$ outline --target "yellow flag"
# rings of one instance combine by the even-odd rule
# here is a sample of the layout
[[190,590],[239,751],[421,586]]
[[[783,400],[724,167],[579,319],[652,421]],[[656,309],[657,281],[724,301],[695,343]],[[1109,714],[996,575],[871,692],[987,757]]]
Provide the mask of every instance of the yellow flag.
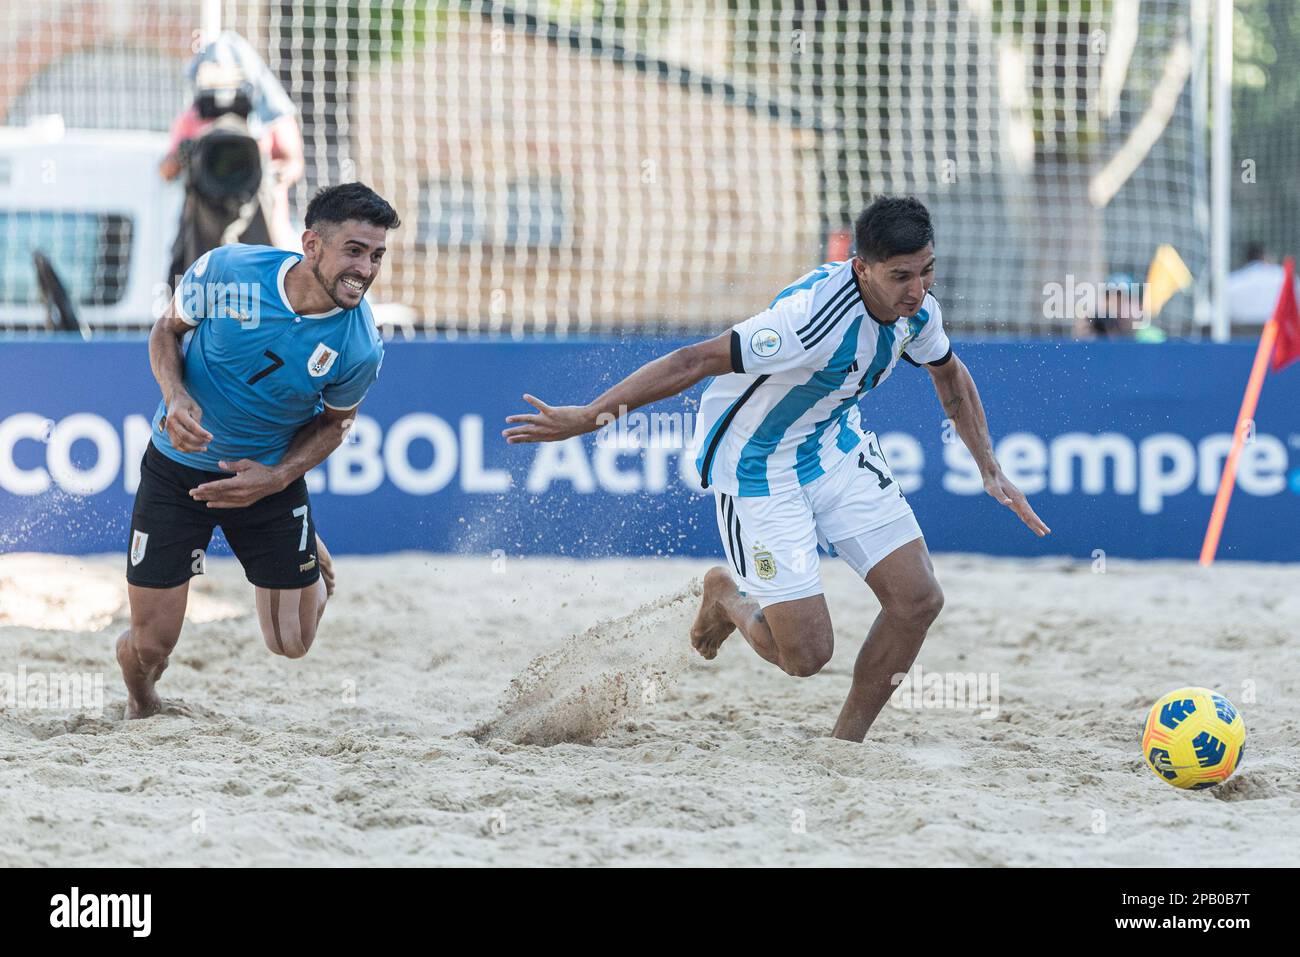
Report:
[[1175,249],[1166,243],[1158,248],[1148,270],[1146,281],[1146,296],[1142,307],[1148,319],[1157,316],[1165,304],[1177,293],[1192,284],[1193,276]]

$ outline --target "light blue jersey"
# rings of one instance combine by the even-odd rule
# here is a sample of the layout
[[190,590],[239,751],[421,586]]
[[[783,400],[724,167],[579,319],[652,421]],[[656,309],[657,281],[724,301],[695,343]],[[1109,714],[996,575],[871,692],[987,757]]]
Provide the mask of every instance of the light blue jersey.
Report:
[[216,248],[198,259],[185,274],[173,300],[182,319],[195,328],[184,358],[184,385],[203,412],[201,424],[213,437],[206,452],[177,451],[160,424],[167,410],[161,401],[153,419],[152,443],[167,457],[193,468],[219,472],[218,462],[247,458],[269,466],[279,463],[297,432],[325,408],[349,409],[358,405],[377,378],[384,352],[367,302],[347,311],[337,307],[320,315],[298,315],[290,308],[284,286],[285,274],[303,258],[298,254],[266,246],[235,244]]

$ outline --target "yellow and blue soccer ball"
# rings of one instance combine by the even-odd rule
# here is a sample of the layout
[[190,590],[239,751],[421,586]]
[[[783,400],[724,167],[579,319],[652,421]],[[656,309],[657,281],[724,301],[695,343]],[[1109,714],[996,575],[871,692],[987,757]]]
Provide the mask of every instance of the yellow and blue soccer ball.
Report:
[[1146,762],[1161,779],[1176,787],[1187,789],[1209,788],[1226,781],[1238,767],[1244,754],[1245,726],[1242,717],[1226,697],[1205,688],[1189,687],[1172,691],[1158,700],[1149,712],[1142,735],[1142,750]]

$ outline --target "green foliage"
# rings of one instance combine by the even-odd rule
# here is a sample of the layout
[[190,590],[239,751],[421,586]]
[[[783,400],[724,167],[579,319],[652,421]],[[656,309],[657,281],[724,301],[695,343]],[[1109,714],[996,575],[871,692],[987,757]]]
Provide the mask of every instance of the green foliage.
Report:
[[332,58],[343,54],[353,63],[368,63],[376,60],[395,57],[425,44],[445,22],[452,0],[419,0],[413,4],[403,0],[291,0],[288,4],[300,25],[305,50],[320,42]]
[[1234,58],[1233,75],[1235,104],[1248,104],[1267,118],[1285,120],[1297,125],[1296,111],[1300,105],[1300,5],[1292,0],[1236,0],[1233,37]]
[[[1232,152],[1243,171],[1233,178],[1232,223],[1234,249],[1240,254],[1249,241],[1261,241],[1276,255],[1300,252],[1300,183],[1295,174],[1300,155],[1300,6],[1293,0],[1236,0],[1233,36]],[[1243,164],[1249,163],[1251,176],[1246,178]]]
[[1008,31],[1017,36],[1026,34],[1035,35],[1049,30],[1062,31],[1072,19],[1079,23],[1092,23],[1098,18],[1108,17],[1114,0],[1076,0],[1067,4],[1059,0],[992,0],[991,15],[997,32]]

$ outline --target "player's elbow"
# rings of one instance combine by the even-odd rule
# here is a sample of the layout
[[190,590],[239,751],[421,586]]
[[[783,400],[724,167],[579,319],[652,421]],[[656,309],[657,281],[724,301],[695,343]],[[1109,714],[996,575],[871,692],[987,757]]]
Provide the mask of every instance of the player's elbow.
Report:
[[150,330],[148,340],[151,357],[159,355],[159,351],[169,340],[176,341],[170,330],[169,318],[165,315],[155,321]]
[[149,337],[151,342],[158,341],[165,341],[170,337],[178,342],[182,340],[186,334],[192,331],[194,326],[184,321],[179,311],[178,300],[184,297],[184,291],[178,289],[151,328]]
[[355,425],[356,415],[355,410],[340,411],[327,408],[320,417],[319,424],[324,431],[327,439],[331,444],[332,448],[339,446],[346,438],[348,431]]
[[941,394],[953,392],[961,384],[970,379],[969,371],[956,354],[952,354],[947,362],[937,365],[926,364],[926,369],[929,373],[935,386],[940,390]]
[[684,347],[678,351],[688,369],[693,383],[708,377],[726,374],[733,371],[731,353],[730,332]]

